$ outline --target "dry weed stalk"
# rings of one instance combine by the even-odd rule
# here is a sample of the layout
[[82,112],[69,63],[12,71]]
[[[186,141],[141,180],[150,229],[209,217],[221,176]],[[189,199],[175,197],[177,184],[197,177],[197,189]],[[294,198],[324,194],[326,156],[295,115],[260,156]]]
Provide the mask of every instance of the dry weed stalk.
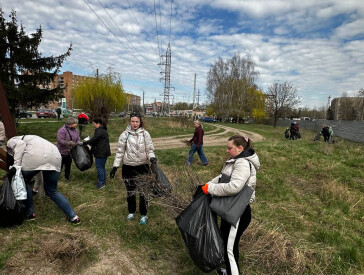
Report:
[[194,173],[190,167],[186,166],[184,173],[188,180],[188,193],[182,192],[180,184],[181,180],[180,179],[182,176],[176,170],[172,177],[175,181],[171,182],[172,189],[169,188],[160,184],[156,180],[156,176],[151,173],[139,176],[136,182],[136,190],[133,192],[128,193],[130,194],[134,194],[137,192],[143,194],[147,201],[156,204],[163,206],[172,216],[174,218],[180,214],[188,205],[191,201],[192,196],[195,192],[196,188],[200,183],[198,176]]

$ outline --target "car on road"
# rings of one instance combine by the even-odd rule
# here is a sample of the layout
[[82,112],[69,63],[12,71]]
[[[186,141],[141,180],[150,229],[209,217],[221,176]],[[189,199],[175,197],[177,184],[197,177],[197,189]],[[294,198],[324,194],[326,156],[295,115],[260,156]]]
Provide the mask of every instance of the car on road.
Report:
[[57,115],[54,110],[50,109],[40,109],[36,112],[36,116],[39,118],[56,118],[57,116]]
[[202,120],[204,122],[212,122],[212,123],[216,122],[216,119],[215,119],[211,117],[203,117]]
[[17,113],[16,114],[16,118],[31,118],[32,116],[32,114],[24,110],[22,110]]

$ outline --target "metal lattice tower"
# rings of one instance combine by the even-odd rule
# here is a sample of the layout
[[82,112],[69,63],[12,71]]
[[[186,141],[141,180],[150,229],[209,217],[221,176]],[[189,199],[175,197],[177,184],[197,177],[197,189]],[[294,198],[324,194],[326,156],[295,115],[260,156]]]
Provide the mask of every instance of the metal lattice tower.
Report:
[[164,98],[162,108],[162,115],[170,116],[170,103],[171,89],[175,89],[174,88],[170,86],[170,82],[171,64],[171,54],[170,43],[169,43],[165,54],[161,56],[163,61],[159,64],[157,65],[165,65],[165,70],[161,72],[162,76],[164,73],[164,77],[160,78],[161,82],[164,78],[164,92],[163,96]]

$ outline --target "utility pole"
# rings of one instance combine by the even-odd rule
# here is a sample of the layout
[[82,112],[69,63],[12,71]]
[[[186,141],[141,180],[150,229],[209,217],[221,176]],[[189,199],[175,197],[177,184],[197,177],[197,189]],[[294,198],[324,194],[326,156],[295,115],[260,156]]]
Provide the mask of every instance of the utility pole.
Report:
[[194,83],[193,98],[193,105],[192,106],[194,110],[196,106],[195,105],[196,91],[196,74],[195,72],[194,79]]
[[145,116],[146,110],[145,109],[145,105],[144,101],[145,93],[144,89],[140,88],[143,92],[143,113]]
[[197,108],[199,108],[199,104],[200,94],[200,92],[198,88],[197,97]]
[[159,63],[158,65],[165,65],[165,70],[161,72],[162,76],[164,73],[164,79],[163,77],[159,80],[164,80],[164,92],[163,96],[164,98],[162,108],[162,114],[165,115],[170,116],[170,97],[171,95],[170,90],[175,88],[170,86],[170,82],[171,64],[171,52],[170,43],[169,43],[165,54],[160,57],[165,60],[161,62],[163,63]]

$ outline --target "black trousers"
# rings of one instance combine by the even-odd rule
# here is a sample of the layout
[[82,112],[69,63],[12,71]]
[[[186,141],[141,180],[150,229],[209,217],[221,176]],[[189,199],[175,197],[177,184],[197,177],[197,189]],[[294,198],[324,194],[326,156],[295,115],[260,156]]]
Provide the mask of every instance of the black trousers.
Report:
[[241,237],[243,233],[249,225],[251,221],[251,210],[250,205],[248,205],[241,217],[239,221],[239,225],[236,229],[230,225],[227,221],[221,219],[220,230],[224,243],[224,257],[226,268],[228,275],[240,274],[239,257],[239,242]]
[[[136,213],[136,192],[138,181],[138,177],[145,174],[149,173],[149,167],[148,163],[143,165],[137,166],[122,165],[122,175],[127,191],[127,197],[128,209],[129,213]],[[147,215],[148,209],[148,203],[145,198],[144,194],[139,193],[139,210],[141,215]]]
[[62,161],[61,168],[62,170],[64,165],[65,167],[65,179],[68,180],[70,179],[70,173],[71,169],[72,159],[70,155],[61,155],[62,157]]

